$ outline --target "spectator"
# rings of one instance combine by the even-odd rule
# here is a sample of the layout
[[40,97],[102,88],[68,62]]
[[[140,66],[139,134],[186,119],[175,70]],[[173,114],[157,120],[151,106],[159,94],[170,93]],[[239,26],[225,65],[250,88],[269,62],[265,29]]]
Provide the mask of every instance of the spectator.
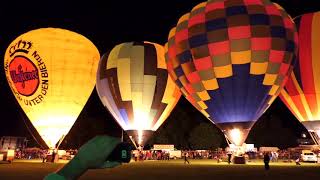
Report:
[[297,158],[295,161],[296,165],[301,165],[300,162],[300,158]]
[[232,152],[230,151],[229,150],[227,154],[228,158],[228,164],[232,163],[231,162]]
[[188,158],[188,154],[189,153],[185,152],[184,157],[184,164],[188,163],[189,165],[190,163],[187,158]]
[[265,152],[264,158],[265,170],[269,170],[270,168],[269,164],[270,160],[270,157],[268,151],[266,154]]

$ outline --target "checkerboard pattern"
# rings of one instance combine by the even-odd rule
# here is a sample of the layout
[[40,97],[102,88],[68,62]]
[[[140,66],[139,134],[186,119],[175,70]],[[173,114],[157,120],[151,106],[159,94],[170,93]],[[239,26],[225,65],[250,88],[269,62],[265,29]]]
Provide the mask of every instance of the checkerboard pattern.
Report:
[[200,111],[209,119],[217,123],[239,121],[256,121],[275,99],[280,92],[292,70],[292,64],[297,52],[298,37],[294,22],[284,9],[268,0],[213,0],[201,3],[193,8],[191,12],[184,15],[180,18],[175,28],[170,31],[167,44],[165,45],[167,66],[169,73],[181,90],[184,96]]
[[164,50],[163,46],[154,43],[146,42],[127,42],[116,46],[108,53],[103,56],[100,61],[97,74],[97,81],[96,88],[102,102],[124,130],[148,130],[155,131],[164,122],[171,112],[180,98],[181,94],[179,89],[168,74],[164,56]]

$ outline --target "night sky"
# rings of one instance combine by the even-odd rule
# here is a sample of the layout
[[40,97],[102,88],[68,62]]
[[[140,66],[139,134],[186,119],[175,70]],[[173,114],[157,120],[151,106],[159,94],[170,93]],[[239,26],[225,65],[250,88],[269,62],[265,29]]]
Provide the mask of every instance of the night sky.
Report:
[[[176,0],[140,1],[101,1],[97,2],[93,0],[83,2],[81,1],[73,1],[63,2],[54,1],[23,1],[19,2],[15,1],[7,2],[1,1],[0,6],[0,57],[3,63],[3,58],[6,49],[10,42],[21,34],[34,29],[45,27],[57,27],[67,29],[82,34],[93,42],[97,47],[101,55],[112,48],[119,43],[131,41],[150,41],[165,45],[169,31],[177,22],[182,15],[189,11],[196,5],[204,1],[202,0],[192,0],[186,1]],[[6,135],[23,136],[31,137],[23,120],[24,116],[7,83],[4,72],[2,63],[0,63],[0,136]],[[121,129],[103,107],[95,90],[94,91],[79,117],[84,119],[88,117],[102,119],[107,132],[118,135],[121,133]],[[320,3],[316,0],[276,0],[275,2],[279,4],[286,9],[289,14],[293,17],[309,12],[320,10]],[[268,116],[279,115],[280,119],[287,128],[296,129],[298,134],[305,130],[296,119],[278,98],[266,113]],[[168,121],[180,115],[178,110],[182,110],[197,117],[193,121],[206,121],[202,114],[199,113],[182,97],[176,108],[171,115]],[[71,132],[79,133],[74,127]]]

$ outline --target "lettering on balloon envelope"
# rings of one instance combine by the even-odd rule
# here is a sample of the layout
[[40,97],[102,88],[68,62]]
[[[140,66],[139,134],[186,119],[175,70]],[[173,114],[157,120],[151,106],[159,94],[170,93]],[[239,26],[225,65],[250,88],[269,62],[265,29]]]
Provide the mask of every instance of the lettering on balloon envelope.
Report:
[[49,86],[49,76],[46,64],[45,64],[43,59],[41,58],[41,54],[33,45],[31,41],[23,40],[22,39],[15,43],[9,48],[9,57],[5,61],[5,70],[9,85],[13,92],[15,96],[18,100],[23,102],[26,106],[34,106],[44,101],[48,92]]

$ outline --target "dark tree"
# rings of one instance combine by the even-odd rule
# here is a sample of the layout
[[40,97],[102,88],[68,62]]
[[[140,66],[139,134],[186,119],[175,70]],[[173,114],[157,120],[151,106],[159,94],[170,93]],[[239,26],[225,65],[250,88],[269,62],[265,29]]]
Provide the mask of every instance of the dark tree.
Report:
[[149,144],[149,145],[151,148],[153,144],[172,144],[169,139],[168,133],[165,128],[160,128],[160,129],[156,131],[153,135],[153,137],[149,140],[147,144]]
[[190,145],[192,149],[201,149],[212,150],[217,148],[221,146],[224,140],[223,136],[220,130],[210,123],[201,123],[192,130],[190,134],[189,141]]
[[[290,147],[294,147],[298,145],[297,140],[300,136],[302,131],[306,131],[305,129],[294,116],[289,113],[284,111],[289,111],[283,104],[279,98],[274,103],[264,114],[256,123],[252,129],[247,139],[246,143],[254,143],[257,147],[264,146],[274,146],[278,147],[282,149]],[[287,115],[290,114],[290,116]]]

